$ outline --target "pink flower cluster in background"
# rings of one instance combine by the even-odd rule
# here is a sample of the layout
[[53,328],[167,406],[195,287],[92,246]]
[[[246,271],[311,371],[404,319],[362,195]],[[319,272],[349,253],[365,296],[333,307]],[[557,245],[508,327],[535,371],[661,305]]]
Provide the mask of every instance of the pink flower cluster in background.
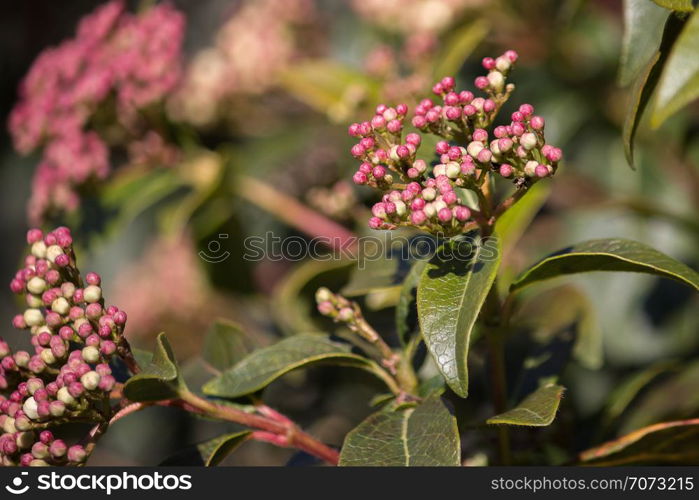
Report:
[[[35,61],[19,88],[19,101],[10,114],[9,126],[16,150],[25,154],[43,148],[43,155],[33,181],[32,197],[29,203],[29,219],[38,223],[51,209],[72,210],[80,203],[76,189],[91,179],[104,179],[110,172],[110,147],[124,139],[110,140],[108,145],[100,126],[116,127],[119,132],[112,135],[129,139],[140,136],[140,110],[162,100],[177,84],[181,76],[181,49],[185,24],[184,16],[168,4],[160,4],[139,14],[127,13],[122,1],[115,0],[105,4],[81,20],[75,37],[42,52]],[[104,109],[113,106],[113,117]]]
[[278,75],[302,54],[302,49],[296,35],[296,29],[303,25],[308,25],[316,16],[315,6],[311,0],[255,0],[245,2],[226,22],[217,34],[214,46],[204,49],[195,55],[186,73],[183,84],[171,102],[171,112],[179,119],[198,125],[205,125],[215,121],[220,110],[221,102],[236,94],[261,94],[277,83]]

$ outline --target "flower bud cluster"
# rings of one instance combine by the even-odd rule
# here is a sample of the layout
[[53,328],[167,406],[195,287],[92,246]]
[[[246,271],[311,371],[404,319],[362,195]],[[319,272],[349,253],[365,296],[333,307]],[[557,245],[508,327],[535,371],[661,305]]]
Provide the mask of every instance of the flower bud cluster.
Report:
[[485,93],[486,97],[477,97],[469,90],[456,91],[453,77],[446,77],[432,87],[433,93],[441,97],[442,103],[437,105],[430,99],[424,99],[416,106],[411,121],[413,126],[420,131],[442,137],[435,149],[439,162],[431,166],[416,156],[423,139],[420,133],[411,132],[402,137],[409,108],[404,103],[391,108],[381,103],[371,121],[351,124],[348,133],[359,140],[351,149],[351,154],[362,163],[352,178],[356,184],[372,186],[384,192],[382,200],[373,206],[369,226],[374,229],[392,229],[406,225],[449,236],[462,232],[474,214],[474,210],[466,206],[457,188],[480,191],[489,174],[497,174],[513,181],[518,188],[527,187],[541,178],[553,175],[562,157],[561,150],[545,143],[544,119],[534,114],[533,105],[523,104],[513,113],[509,124],[496,127],[488,132],[499,111],[515,87],[506,80],[518,57],[516,52],[509,50],[499,57],[483,59],[483,67],[488,70],[487,76],[476,77],[475,86]]
[[351,325],[357,322],[357,320],[362,318],[361,312],[357,304],[350,301],[341,295],[332,293],[328,288],[322,287],[316,291],[315,297],[318,311],[324,316],[331,318],[335,321],[344,323]]
[[63,226],[44,235],[40,229],[31,229],[26,236],[31,249],[23,268],[18,271],[10,284],[11,291],[25,297],[27,309],[13,318],[13,327],[30,331],[33,353],[21,350],[13,352],[6,342],[0,340],[0,389],[9,396],[0,398],[0,427],[4,433],[0,438],[0,457],[4,465],[75,464],[84,460],[86,452],[80,447],[69,447],[41,429],[73,421],[102,421],[109,418],[104,409],[109,407],[109,396],[116,382],[108,362],[121,350],[128,348],[122,333],[127,319],[126,313],[113,306],[105,307],[99,275],[91,272],[85,275],[84,282],[77,268],[70,231]]

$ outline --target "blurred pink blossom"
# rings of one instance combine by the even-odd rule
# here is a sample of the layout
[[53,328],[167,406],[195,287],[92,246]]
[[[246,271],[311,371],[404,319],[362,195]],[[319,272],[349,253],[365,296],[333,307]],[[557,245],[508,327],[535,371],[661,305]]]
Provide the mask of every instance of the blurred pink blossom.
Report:
[[139,14],[127,13],[121,0],[114,0],[103,5],[81,20],[75,37],[53,48],[46,49],[38,56],[19,88],[19,100],[9,116],[9,128],[17,151],[24,154],[43,147],[43,158],[35,174],[32,197],[29,203],[29,218],[36,223],[51,209],[73,210],[80,202],[75,189],[92,178],[103,179],[109,174],[109,149],[103,138],[91,127],[90,121],[113,95],[118,125],[137,137],[138,110],[157,102],[174,89],[181,76],[181,47],[184,34],[185,17],[168,4],[160,4]]

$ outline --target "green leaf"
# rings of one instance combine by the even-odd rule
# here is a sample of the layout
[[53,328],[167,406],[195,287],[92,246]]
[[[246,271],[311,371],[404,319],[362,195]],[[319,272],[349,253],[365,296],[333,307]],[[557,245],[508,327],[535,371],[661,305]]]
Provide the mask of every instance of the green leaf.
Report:
[[378,87],[377,82],[369,78],[363,73],[336,61],[317,59],[296,64],[292,68],[281,75],[281,83],[289,93],[316,110],[322,113],[326,113],[336,122],[346,121],[355,110],[357,106],[363,102],[369,101],[373,102],[377,99]]
[[416,406],[404,407],[395,411],[381,411],[370,416],[346,436],[341,452],[339,466],[460,466],[460,440],[457,427],[456,419],[439,398],[435,396]]
[[495,228],[498,235],[502,242],[503,254],[508,254],[519,240],[531,223],[549,196],[551,188],[549,183],[535,183],[529,190],[516,204],[509,209],[497,220]]
[[655,102],[651,123],[654,128],[658,127],[668,118],[692,101],[699,97],[699,11],[693,13],[685,25],[671,50],[659,81],[657,95]]
[[368,359],[351,353],[351,346],[335,342],[322,335],[308,334],[300,334],[285,339],[275,344],[255,351],[234,366],[204,385],[203,390],[208,395],[226,398],[235,398],[256,392],[283,375],[295,369],[321,363],[329,363],[363,369],[380,376],[382,372],[375,363]]
[[226,370],[244,358],[250,351],[249,342],[246,335],[238,324],[225,319],[217,319],[208,331],[204,341],[202,356],[204,360],[215,368],[220,371]]
[[499,424],[519,426],[547,426],[551,424],[555,417],[564,391],[564,387],[552,384],[540,388],[536,391],[525,398],[517,407],[488,419],[487,424]]
[[628,109],[624,121],[622,135],[626,159],[630,166],[634,169],[634,162],[633,149],[635,136],[643,113],[657,85],[664,65],[673,44],[680,32],[684,22],[674,15],[670,15],[664,27],[662,40],[659,48],[650,59],[635,81],[631,91]]
[[404,347],[408,345],[411,337],[418,330],[416,307],[416,298],[417,286],[423,271],[428,262],[427,260],[417,260],[403,282],[400,290],[400,294],[395,313],[395,317],[397,333],[402,346]]
[[657,5],[667,9],[683,12],[689,12],[694,9],[692,0],[651,0]]
[[251,431],[246,430],[222,435],[212,439],[195,445],[189,446],[162,462],[160,465],[167,466],[215,466],[219,464],[232,452],[251,437]]
[[699,384],[699,361],[695,361],[682,369],[680,372],[667,377],[647,388],[634,404],[623,424],[620,428],[622,433],[635,429],[667,420],[681,419],[696,416],[699,412],[699,392],[697,388]]
[[465,61],[473,51],[487,35],[490,30],[490,23],[484,19],[479,19],[460,28],[448,37],[443,46],[444,48],[435,60],[438,61],[435,67],[433,76],[438,80],[445,76],[455,76]]
[[699,459],[699,419],[692,419],[668,422],[664,422],[640,429],[615,440],[603,444],[580,454],[579,459],[586,465],[607,466],[630,465],[690,464],[695,465]]
[[494,237],[486,241],[452,241],[445,244],[425,267],[418,285],[417,300],[419,321],[424,340],[441,373],[452,390],[462,397],[468,397],[468,370],[467,361],[471,332],[496,275],[500,261],[501,251],[498,238]]
[[673,279],[699,290],[699,274],[684,264],[644,244],[635,241],[613,238],[586,241],[563,249],[543,259],[520,275],[511,285],[510,290],[515,291],[537,282],[565,275],[586,272],[601,271],[640,272]]
[[240,445],[244,442],[249,439],[251,435],[251,431],[243,431],[235,433],[228,434],[212,439],[196,446],[203,459],[205,466],[216,466],[221,462]]
[[184,383],[180,376],[178,366],[170,345],[164,333],[160,333],[156,340],[156,348],[150,363],[142,368],[141,372],[130,378],[124,386],[124,396],[131,401],[158,401],[177,397],[180,391],[185,388]]
[[668,11],[646,0],[624,0],[624,31],[618,80],[620,85],[627,86],[648,62],[659,47],[665,22],[669,14]]

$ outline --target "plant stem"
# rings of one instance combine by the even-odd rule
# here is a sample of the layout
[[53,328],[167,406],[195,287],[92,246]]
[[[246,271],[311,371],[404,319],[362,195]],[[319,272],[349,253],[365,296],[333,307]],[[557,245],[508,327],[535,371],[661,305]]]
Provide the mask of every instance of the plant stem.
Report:
[[275,216],[291,226],[314,238],[318,238],[329,247],[336,250],[354,251],[357,245],[357,239],[354,233],[337,223],[314,210],[304,205],[294,198],[257,179],[246,176],[238,176],[235,181],[238,194],[243,198]]
[[245,425],[265,432],[260,436],[267,436],[276,435],[275,439],[265,439],[268,441],[299,449],[319,458],[333,465],[337,465],[339,461],[339,453],[333,449],[304,432],[295,424],[286,418],[280,419],[276,411],[274,416],[266,416],[247,413],[236,408],[218,405],[200,397],[188,391],[184,391],[179,395],[182,401],[201,411],[208,416]]
[[[490,366],[490,378],[492,390],[492,400],[495,413],[499,414],[507,410],[507,393],[506,368],[503,337],[502,308],[497,290],[497,278],[493,283],[484,304],[482,320],[488,345]],[[505,425],[496,427],[498,431],[499,451],[501,465],[510,465],[511,458],[509,428]]]

